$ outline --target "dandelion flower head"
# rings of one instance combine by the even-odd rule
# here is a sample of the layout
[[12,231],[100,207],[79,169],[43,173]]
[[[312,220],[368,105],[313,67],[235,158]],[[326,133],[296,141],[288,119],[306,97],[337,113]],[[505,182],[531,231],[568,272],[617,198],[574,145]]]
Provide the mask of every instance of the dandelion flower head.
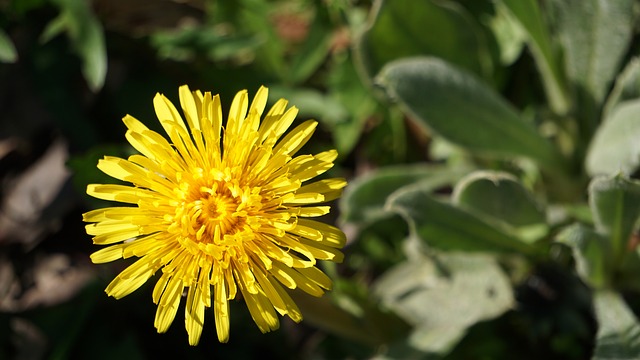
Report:
[[133,257],[137,259],[117,276],[106,288],[107,295],[120,299],[136,290],[160,270],[151,296],[157,307],[154,324],[159,332],[166,332],[177,314],[181,299],[185,297],[185,324],[190,345],[198,344],[202,331],[206,308],[213,308],[218,339],[225,343],[229,337],[229,301],[241,294],[254,321],[263,333],[279,328],[279,313],[299,322],[303,317],[286,289],[298,288],[311,295],[320,296],[331,287],[331,281],[317,266],[317,260],[342,261],[345,236],[338,228],[310,219],[327,214],[330,208],[322,203],[338,198],[347,181],[340,178],[309,181],[330,169],[338,154],[334,149],[313,155],[295,155],[314,133],[317,123],[309,119],[287,132],[297,115],[297,110],[281,98],[263,116],[268,96],[267,88],[261,87],[249,105],[248,91],[241,91],[234,97],[225,122],[219,96],[190,90],[186,85],[179,88],[179,98],[184,118],[165,96],[157,94],[153,100],[156,114],[169,140],[128,114],[124,119],[127,140],[140,153],[124,159],[107,155],[99,161],[98,168],[105,173],[130,185],[90,184],[86,192],[93,197],[128,204],[89,211],[83,215],[87,232],[95,244],[107,246],[90,255],[95,264]]

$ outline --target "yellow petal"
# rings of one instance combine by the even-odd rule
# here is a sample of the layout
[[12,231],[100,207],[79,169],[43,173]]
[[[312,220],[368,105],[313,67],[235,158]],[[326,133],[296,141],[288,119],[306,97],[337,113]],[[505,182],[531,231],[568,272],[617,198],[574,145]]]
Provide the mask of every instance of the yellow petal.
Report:
[[224,141],[225,145],[225,149],[228,148],[228,142],[232,140],[234,135],[238,134],[241,128],[244,121],[247,113],[248,103],[248,94],[246,90],[242,90],[236,94],[233,100],[230,108],[229,113],[227,124],[227,133],[231,136],[225,137]]
[[[288,282],[293,281],[297,287],[311,295],[318,297],[324,294],[324,290],[317,285],[316,282],[309,279],[302,275],[298,270],[299,269],[289,268],[275,262],[273,267],[279,271],[274,274],[278,280],[282,282],[279,276],[286,278]],[[288,284],[282,283],[286,286],[289,287]]]
[[261,331],[266,332],[279,328],[279,314],[301,322],[302,315],[284,287],[300,289],[315,296],[320,296],[331,287],[331,279],[315,266],[317,259],[342,261],[343,255],[340,250],[347,240],[344,233],[336,227],[308,219],[328,214],[330,207],[314,205],[338,198],[346,184],[344,179],[325,179],[302,185],[307,181],[328,171],[337,157],[337,152],[332,150],[313,155],[293,156],[308,142],[318,124],[311,119],[288,131],[299,112],[295,107],[287,108],[288,102],[282,98],[273,105],[261,121],[268,99],[268,88],[261,87],[250,102],[247,91],[239,91],[232,101],[225,124],[219,96],[209,92],[191,91],[186,85],[179,88],[180,114],[172,102],[159,93],[152,100],[156,114],[168,137],[153,131],[129,114],[122,119],[127,128],[126,138],[139,153],[124,159],[106,156],[97,166],[107,174],[132,185],[88,185],[87,193],[97,198],[133,204],[94,210],[83,214],[87,233],[94,236],[94,242],[109,245],[90,256],[97,263],[132,257],[140,258],[119,274],[106,289],[108,295],[120,298],[136,290],[162,268],[162,272],[153,289],[152,300],[157,306],[154,325],[160,333],[167,331],[175,318],[184,290],[186,294],[184,319],[190,345],[196,345],[202,336],[205,308],[213,307],[217,336],[222,343],[229,340],[229,301],[235,298],[239,289],[253,319]]
[[174,319],[178,309],[181,295],[184,287],[182,280],[172,277],[168,282],[164,292],[161,297],[156,314],[154,325],[160,334],[167,331]]
[[265,86],[261,86],[256,93],[252,102],[249,109],[249,112],[254,112],[261,116],[265,108],[267,102],[268,96],[268,88],[264,87]]
[[273,278],[269,277],[269,280],[276,291],[285,304],[287,310],[287,314],[293,321],[298,322],[302,321],[303,317],[298,307],[289,295],[285,289],[283,289],[281,285]]
[[105,291],[109,295],[114,297],[117,299],[124,297],[137,289],[143,284],[152,276],[156,269],[147,258],[141,258],[121,272],[107,287]]
[[86,225],[85,228],[86,232],[90,235],[94,235],[93,240],[95,244],[107,245],[133,238],[141,235],[140,227],[129,223],[117,221],[108,221],[99,223]]
[[[190,345],[194,346],[198,344],[201,335],[204,322],[204,316],[205,304],[202,300],[201,292],[203,291],[198,284],[189,287],[185,308],[185,325],[188,335]],[[204,291],[209,291],[208,286]]]
[[200,130],[200,125],[199,112],[194,96],[187,85],[179,86],[179,97],[181,106],[186,119],[190,129]]
[[345,179],[337,178],[333,178],[331,179],[326,179],[314,182],[303,186],[299,188],[296,192],[296,197],[304,193],[315,193],[322,194],[324,198],[323,201],[325,202],[333,200],[339,198],[342,193],[342,188],[344,188],[347,183]]
[[261,292],[256,294],[252,294],[242,288],[241,288],[244,299],[252,317],[261,332],[265,333],[279,328],[279,321],[273,307],[266,296]]
[[166,124],[174,123],[181,127],[186,131],[186,127],[182,118],[175,107],[171,101],[167,99],[164,95],[157,93],[153,100],[154,108],[158,119],[165,129],[166,133],[170,135],[170,129],[166,128]]
[[332,287],[332,282],[330,278],[320,270],[316,267],[309,267],[307,268],[300,268],[296,269],[301,275],[315,283],[317,285],[325,289],[330,290]]
[[334,162],[338,155],[337,151],[334,149],[330,150],[328,150],[314,155],[314,158],[324,162],[328,162],[330,163]]
[[137,238],[130,242],[127,242],[123,251],[123,257],[128,258],[134,256],[141,257],[153,252],[167,245],[164,238],[163,240],[160,234],[153,234],[149,236]]
[[229,309],[226,289],[225,282],[221,280],[215,287],[214,306],[214,310],[216,329],[218,338],[220,342],[224,343],[228,342],[229,336]]
[[105,291],[109,296],[112,296],[117,299],[120,299],[136,290],[146,282],[153,274],[153,269],[146,269],[136,277],[129,278],[125,279],[117,277],[108,285]]
[[328,214],[330,210],[330,206],[315,206],[311,207],[300,207],[290,208],[288,211],[293,213],[298,216],[303,217],[317,217],[322,216]]
[[314,258],[322,260],[330,260],[339,263],[343,261],[344,256],[342,252],[336,248],[330,247],[318,242],[304,238],[299,238],[300,244],[304,246],[307,250]]
[[124,244],[116,244],[118,245],[113,245],[102,249],[95,252],[90,255],[92,262],[97,264],[100,263],[104,263],[113,261],[122,258]]
[[270,147],[274,145],[277,140],[291,125],[297,115],[298,111],[294,106],[285,113],[288,102],[284,99],[279,99],[268,112],[261,124],[259,130],[260,142],[265,144]]
[[308,219],[298,219],[298,226],[293,230],[294,234],[296,229],[301,228],[301,231],[314,234],[310,237],[306,237],[317,241],[317,233],[321,234],[321,240],[323,244],[333,247],[342,248],[346,242],[346,235],[338,228],[321,222]]
[[296,153],[310,138],[313,134],[317,126],[317,122],[312,120],[308,120],[301,124],[295,128],[282,139],[274,149],[274,153],[282,153],[292,155]]

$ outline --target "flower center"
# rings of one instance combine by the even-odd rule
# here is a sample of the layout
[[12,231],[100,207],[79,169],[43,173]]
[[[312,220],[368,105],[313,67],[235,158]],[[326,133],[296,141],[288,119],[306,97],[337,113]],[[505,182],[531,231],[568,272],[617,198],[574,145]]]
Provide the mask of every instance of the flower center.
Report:
[[194,225],[200,229],[205,226],[205,233],[212,235],[214,234],[216,227],[218,227],[221,235],[234,233],[242,226],[246,217],[246,212],[237,211],[241,204],[241,199],[225,194],[211,194],[205,193],[202,197],[194,202],[194,209],[201,209],[198,213],[197,218]]
[[202,249],[201,246],[211,244],[224,247],[232,245],[239,245],[244,239],[253,238],[253,230],[259,227],[259,216],[255,216],[262,209],[262,198],[259,194],[260,189],[247,186],[242,186],[236,182],[229,182],[222,180],[216,180],[206,183],[191,182],[179,191],[182,200],[175,209],[175,216],[171,217],[169,231],[180,235],[181,242],[195,245]]

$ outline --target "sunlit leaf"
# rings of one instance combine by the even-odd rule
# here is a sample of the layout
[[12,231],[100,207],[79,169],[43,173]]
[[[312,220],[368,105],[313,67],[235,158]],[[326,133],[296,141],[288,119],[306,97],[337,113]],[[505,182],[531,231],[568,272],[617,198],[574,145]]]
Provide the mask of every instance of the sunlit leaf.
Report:
[[375,285],[374,292],[382,301],[387,306],[415,327],[408,341],[412,346],[425,352],[445,354],[464,335],[468,327],[479,321],[495,318],[513,307],[514,300],[511,286],[507,277],[493,258],[487,255],[453,254],[441,254],[432,259],[425,257],[400,264],[383,275]]
[[640,165],[640,120],[640,100],[634,100],[621,103],[612,110],[610,115],[600,126],[595,134],[589,149],[586,160],[586,167],[588,172],[592,175],[607,175],[619,172],[629,175],[633,173]]
[[96,183],[100,184],[113,183],[113,179],[99,170],[96,166],[99,160],[106,154],[113,154],[125,158],[132,154],[134,150],[130,147],[100,144],[94,147],[81,154],[71,156],[67,161],[66,165],[73,174],[72,181],[74,187],[77,194],[82,194],[84,202],[88,204],[93,208],[105,207],[109,203],[104,200],[97,199],[90,196],[86,195],[86,190],[87,184]]
[[602,234],[609,236],[611,243],[614,263],[619,264],[625,255],[634,226],[640,215],[640,182],[628,179],[622,176],[616,176],[614,177],[602,177],[594,179],[589,186],[589,198],[590,206],[594,215],[594,220],[597,230]]
[[633,57],[616,79],[615,84],[606,101],[603,111],[603,121],[607,121],[610,116],[613,109],[620,103],[629,100],[634,100],[640,96],[640,57]]
[[633,8],[634,0],[554,0],[549,3],[555,10],[555,17],[557,29],[557,35],[563,47],[566,72],[570,80],[574,83],[578,102],[578,109],[586,133],[590,133],[594,130],[598,120],[597,111],[601,107],[607,92],[619,69],[622,61],[630,45],[634,29]]
[[558,8],[558,35],[565,50],[566,69],[569,77],[575,81],[578,86],[586,88],[595,101],[600,102],[604,97],[621,64],[621,61],[629,47],[634,25],[632,8],[634,0],[555,0],[550,2]]
[[601,291],[596,293],[594,300],[595,315],[598,322],[598,331],[596,337],[596,343],[592,359],[597,360],[608,360],[612,359],[625,360],[640,359],[640,325],[637,319],[620,294],[610,291]]
[[407,325],[395,315],[388,312],[383,312],[375,306],[369,306],[360,314],[356,316],[337,305],[329,296],[317,297],[311,296],[301,291],[293,291],[289,293],[300,309],[306,321],[323,330],[354,341],[371,346],[379,345],[406,331]]
[[558,113],[565,113],[568,109],[569,105],[566,93],[566,88],[557,55],[554,52],[551,45],[551,38],[547,26],[544,22],[541,11],[536,0],[500,0],[520,23],[528,35],[529,43],[532,53],[542,77],[549,103]]
[[98,20],[93,16],[87,16],[81,26],[81,35],[76,41],[77,50],[83,61],[82,70],[84,76],[87,81],[90,88],[94,91],[99,90],[103,85],[106,77],[107,69],[107,60],[106,47],[103,30]]
[[[357,143],[361,136],[365,123],[375,116],[379,116],[376,110],[379,110],[378,103],[371,91],[364,85],[360,79],[356,69],[351,55],[343,58],[339,57],[334,58],[334,62],[330,73],[327,80],[330,93],[340,102],[349,115],[341,121],[335,123],[331,125],[333,138],[339,153],[344,156],[350,153]],[[323,118],[319,118],[323,122]]]
[[511,65],[520,55],[528,39],[527,33],[514,15],[498,2],[496,8],[496,13],[489,24],[495,35],[500,51],[500,63],[505,66]]
[[568,245],[572,250],[574,259],[576,263],[576,270],[583,280],[593,286],[600,288],[610,283],[613,268],[611,263],[612,259],[611,244],[607,238],[591,229],[581,224],[575,224],[563,230],[557,237],[557,241]]
[[418,184],[422,191],[432,191],[444,186],[452,184],[465,174],[465,170],[448,169],[442,166],[424,165],[406,165],[400,166],[386,167],[360,177],[350,183],[340,201],[342,221],[356,223],[364,223],[373,221],[390,214],[383,208],[390,194],[403,187],[412,184]]
[[431,55],[440,57],[478,74],[486,73],[487,51],[478,25],[463,7],[453,1],[411,0],[392,0],[390,1],[377,1],[373,7],[372,22],[369,28],[365,31],[358,44],[360,59],[368,75],[372,77],[388,62],[400,58],[419,55]]
[[274,86],[270,87],[270,95],[275,99],[282,98],[286,98],[289,102],[297,107],[303,115],[321,119],[323,123],[334,124],[343,122],[349,115],[347,109],[338,101],[315,89],[309,88]]
[[527,240],[534,240],[544,235],[547,230],[545,213],[541,206],[530,192],[512,175],[501,172],[477,171],[464,178],[459,182],[454,190],[453,201],[457,204],[473,211],[478,215],[488,217],[495,221],[503,223]]
[[470,212],[452,205],[435,199],[429,192],[422,189],[418,186],[410,186],[394,193],[388,200],[386,209],[396,212],[405,218],[414,234],[428,246],[445,250],[514,252],[526,254],[536,253],[536,249],[513,236],[508,234],[497,227],[487,222]]
[[392,100],[398,101],[401,107],[409,113],[419,126],[432,129],[450,141],[471,150],[502,156],[512,155],[529,157],[547,166],[560,167],[562,160],[555,148],[537,132],[533,126],[521,119],[515,109],[498,94],[471,74],[437,58],[427,57],[396,60],[384,67],[377,78],[377,83],[384,88]]
[[68,18],[72,15],[68,12],[62,11],[59,15],[48,23],[40,36],[40,42],[45,43],[49,41],[57,36],[62,33],[70,27],[69,21],[72,21]]
[[253,50],[261,44],[257,36],[228,34],[218,30],[211,26],[197,26],[185,26],[179,29],[173,29],[165,31],[158,31],[153,34],[150,39],[152,45],[156,47],[160,58],[178,61],[195,61],[197,55],[204,55],[211,60],[216,61],[226,61],[233,60],[242,61],[244,57],[253,56]]
[[240,21],[244,28],[243,31],[253,34],[257,34],[260,40],[261,46],[256,49],[256,62],[260,69],[280,79],[287,79],[285,57],[286,47],[284,41],[279,37],[272,21],[272,17],[266,15],[273,13],[273,5],[265,1],[244,0],[236,2],[234,6],[238,6],[240,11]]
[[65,30],[68,34],[73,48],[82,61],[82,72],[90,89],[96,91],[102,88],[106,77],[107,69],[107,60],[106,47],[102,25],[93,13],[88,3],[82,0],[58,0],[53,2],[60,8],[60,14],[47,25],[41,37],[41,41],[47,41]]
[[17,61],[18,55],[14,45],[8,35],[0,28],[0,62],[11,63]]
[[296,52],[291,62],[291,66],[288,75],[289,81],[293,83],[300,83],[308,79],[318,68],[328,56],[331,46],[332,35],[329,21],[323,9],[319,9],[312,24],[309,27],[307,36],[300,48]]

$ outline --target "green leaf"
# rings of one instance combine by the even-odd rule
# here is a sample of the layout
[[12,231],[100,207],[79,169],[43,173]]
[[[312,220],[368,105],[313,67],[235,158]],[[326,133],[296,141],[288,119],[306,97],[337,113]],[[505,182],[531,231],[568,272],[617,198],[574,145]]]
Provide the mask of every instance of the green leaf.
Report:
[[69,16],[70,16],[69,12],[63,11],[55,18],[48,23],[40,36],[39,40],[41,43],[45,43],[49,41],[65,31],[69,28]]
[[576,270],[582,279],[594,287],[601,288],[610,284],[612,273],[612,266],[611,245],[607,238],[603,236],[591,229],[581,224],[576,224],[566,228],[557,235],[557,241],[567,245],[572,249]]
[[286,69],[284,60],[286,51],[285,44],[273,25],[272,18],[268,15],[272,14],[274,9],[273,5],[265,1],[243,0],[237,2],[241,10],[238,24],[243,27],[243,32],[245,33],[258,35],[262,45],[256,49],[256,63],[261,71],[283,80],[287,79]]
[[342,338],[351,340],[374,347],[386,343],[406,331],[407,327],[406,323],[393,314],[381,311],[372,301],[368,303],[362,302],[355,305],[363,307],[362,313],[356,315],[346,310],[333,300],[332,296],[315,297],[296,289],[295,291],[287,291],[301,311],[305,320],[328,333],[332,333]]
[[512,175],[504,172],[484,171],[477,171],[462,179],[454,189],[453,198],[454,203],[473,211],[479,216],[486,216],[495,222],[499,222],[513,229],[514,233],[518,233],[526,240],[536,240],[545,235],[548,230],[545,213],[543,209],[530,192]]
[[318,13],[310,27],[309,32],[302,47],[296,51],[291,63],[291,67],[288,75],[291,82],[295,84],[301,83],[308,79],[318,68],[322,64],[329,54],[331,46],[332,34],[328,16],[329,15],[324,12],[325,8],[317,9]]
[[58,0],[53,2],[60,8],[60,15],[49,23],[41,36],[41,41],[45,42],[56,36],[61,32],[66,30],[71,41],[72,46],[75,52],[82,60],[82,72],[90,89],[96,91],[102,88],[106,77],[107,67],[107,61],[106,46],[102,27],[98,19],[96,18],[87,2],[83,0]]
[[502,0],[501,3],[507,8],[519,22],[528,35],[528,41],[533,55],[542,77],[548,101],[553,109],[559,113],[565,113],[569,107],[566,88],[557,55],[553,52],[549,33],[536,0]]
[[341,103],[327,95],[317,90],[308,88],[302,88],[275,86],[269,88],[271,99],[286,98],[290,104],[294,104],[300,111],[301,115],[309,116],[321,119],[323,123],[332,124],[343,122],[349,115],[346,109]]
[[633,6],[635,0],[552,0],[551,4],[556,13],[558,36],[563,46],[566,73],[575,86],[580,116],[590,134],[598,122],[597,113],[602,104],[611,83],[618,72],[622,61],[630,45],[634,29]]
[[514,303],[513,293],[509,280],[493,257],[483,254],[439,254],[434,260],[425,257],[400,264],[383,275],[374,286],[374,292],[386,306],[415,327],[409,339],[412,346],[425,352],[445,354],[464,336],[468,327],[480,321],[495,318],[513,307]]
[[602,101],[611,82],[617,73],[623,58],[628,49],[633,32],[634,21],[633,16],[633,0],[555,0],[551,2],[557,10],[559,31],[558,35],[565,50],[566,69],[568,75],[578,86],[586,88],[597,103]]
[[18,55],[14,45],[8,35],[0,28],[0,62],[8,63],[12,63],[17,61]]
[[157,50],[159,57],[163,59],[169,59],[177,61],[193,62],[198,54],[205,54],[211,61],[242,61],[242,57],[252,54],[255,48],[261,45],[257,35],[243,35],[229,34],[214,27],[209,25],[199,25],[193,24],[174,29],[153,32],[150,38],[150,42]]
[[373,7],[370,26],[363,34],[357,44],[358,54],[367,75],[372,78],[387,63],[398,58],[420,55],[432,55],[440,57],[478,74],[488,73],[485,59],[488,53],[479,26],[462,6],[451,1],[413,0],[393,0],[389,1],[377,1]]
[[9,5],[9,7],[5,7],[3,11],[7,11],[13,14],[13,16],[19,16],[21,17],[28,13],[28,12],[38,8],[42,8],[50,0],[15,0],[4,3]]
[[640,165],[640,123],[640,99],[621,103],[613,109],[608,117],[599,127],[593,138],[588,151],[585,166],[590,175],[608,175],[620,172],[628,175],[634,173]]
[[106,77],[107,69],[107,62],[106,47],[103,30],[97,18],[87,13],[81,25],[82,30],[80,36],[75,40],[75,44],[77,51],[82,59],[82,72],[91,90],[96,91],[102,88]]
[[425,190],[416,185],[407,187],[394,193],[387,201],[386,209],[397,213],[404,217],[414,235],[429,246],[450,251],[485,251],[514,252],[534,255],[537,249],[502,231],[497,227],[485,221],[474,214],[465,210],[437,200]]
[[514,63],[520,55],[528,39],[528,34],[523,28],[518,20],[505,6],[498,2],[496,5],[496,14],[490,20],[489,25],[495,36],[500,52],[500,63],[504,66],[508,66]]
[[595,315],[599,325],[596,337],[596,343],[592,359],[597,360],[608,360],[612,359],[623,360],[630,360],[640,358],[640,325],[635,315],[629,308],[620,294],[615,292],[607,291],[601,291],[596,293],[594,300]]
[[640,272],[640,249],[638,245],[640,239],[636,235],[632,235],[632,239],[630,242],[630,248],[635,247],[635,251],[630,251],[625,257],[621,264],[616,264],[615,277],[612,287],[620,291],[639,292],[640,290],[640,278],[638,275]]
[[616,176],[614,177],[600,177],[593,180],[589,187],[589,201],[597,231],[610,237],[614,264],[621,264],[626,253],[630,237],[632,233],[634,226],[640,215],[640,182],[628,179],[622,176]]
[[[356,69],[351,54],[341,57],[334,57],[330,72],[327,79],[328,93],[339,102],[340,102],[349,115],[342,121],[331,124],[333,138],[339,153],[344,156],[350,153],[357,143],[361,136],[362,130],[366,122],[379,114],[379,110],[378,103],[370,89],[363,84]],[[325,122],[323,117],[318,119]]]
[[633,57],[622,72],[618,76],[614,86],[605,104],[603,111],[603,119],[610,117],[611,111],[620,103],[629,100],[634,100],[640,97],[640,57]]
[[97,168],[98,161],[106,155],[116,156],[124,158],[136,153],[134,149],[126,145],[114,145],[98,144],[82,154],[77,154],[70,157],[67,162],[67,167],[73,172],[72,181],[73,185],[77,194],[82,194],[84,203],[90,208],[97,208],[104,207],[114,204],[104,200],[95,198],[86,194],[87,184],[97,183],[98,184],[124,184],[124,183],[109,176]]
[[465,174],[465,169],[452,169],[440,166],[418,165],[405,165],[399,166],[385,167],[360,177],[350,183],[340,201],[341,217],[344,222],[360,224],[372,222],[390,215],[384,208],[387,198],[398,189],[411,184],[418,184],[423,191],[432,191],[444,186],[452,184]]
[[535,128],[521,119],[516,110],[494,91],[472,75],[437,58],[421,57],[394,61],[386,66],[377,77],[377,83],[384,88],[391,99],[397,100],[402,108],[423,128],[430,128],[452,142],[465,147],[469,150],[504,156],[518,155],[531,158],[546,166],[561,168],[561,156],[553,146],[537,132]]

